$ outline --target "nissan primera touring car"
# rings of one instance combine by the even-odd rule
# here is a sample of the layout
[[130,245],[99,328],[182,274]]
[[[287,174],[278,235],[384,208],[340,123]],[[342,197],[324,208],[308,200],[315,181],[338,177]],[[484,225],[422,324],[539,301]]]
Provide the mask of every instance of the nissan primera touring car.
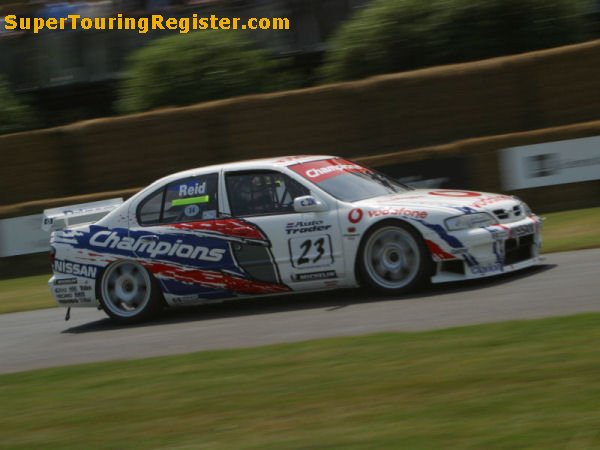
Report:
[[97,306],[118,322],[129,323],[148,319],[167,306],[194,305],[242,297],[317,291],[365,285],[383,293],[404,294],[428,282],[438,283],[491,276],[521,269],[538,262],[541,221],[521,200],[510,196],[462,190],[412,189],[380,173],[350,161],[330,156],[300,156],[239,162],[184,171],[162,178],[124,202],[120,199],[46,210],[43,227],[53,231],[50,238],[53,273],[48,285],[60,306]]

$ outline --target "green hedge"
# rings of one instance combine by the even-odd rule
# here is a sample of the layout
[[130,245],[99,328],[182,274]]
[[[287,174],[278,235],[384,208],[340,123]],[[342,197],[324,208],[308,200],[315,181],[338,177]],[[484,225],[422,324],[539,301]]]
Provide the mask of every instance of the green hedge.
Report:
[[591,27],[586,0],[375,0],[369,7],[361,11],[340,28],[331,41],[321,73],[326,81],[357,79],[377,74],[402,71],[435,65],[462,62],[547,48],[578,42],[590,37],[588,31]]
[[257,49],[240,32],[222,31],[203,31],[184,35],[171,36],[157,40],[133,54],[130,58],[120,95],[119,108],[120,112],[136,112],[164,106],[177,106],[224,98],[288,88],[295,85],[294,80],[279,72],[279,66],[265,51]]

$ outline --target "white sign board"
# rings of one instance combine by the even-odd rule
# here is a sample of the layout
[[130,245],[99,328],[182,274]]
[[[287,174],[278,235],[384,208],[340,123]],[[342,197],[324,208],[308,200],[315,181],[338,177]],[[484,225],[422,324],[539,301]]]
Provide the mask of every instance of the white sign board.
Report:
[[0,220],[0,257],[12,256],[32,253],[47,252],[50,246],[49,242],[50,234],[41,229],[42,218],[42,214],[36,214],[27,216],[6,219]]
[[600,179],[600,136],[559,141],[503,149],[500,154],[500,159],[504,190],[512,190],[579,182]]

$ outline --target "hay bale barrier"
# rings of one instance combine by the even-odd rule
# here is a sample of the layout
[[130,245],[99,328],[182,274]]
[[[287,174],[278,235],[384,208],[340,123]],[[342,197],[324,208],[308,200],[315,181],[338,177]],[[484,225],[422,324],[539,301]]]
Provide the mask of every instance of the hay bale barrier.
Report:
[[[586,43],[507,57],[380,76],[358,81],[335,84],[301,90],[243,97],[120,117],[87,121],[52,129],[0,136],[3,161],[0,172],[3,205],[64,196],[88,194],[145,185],[159,177],[181,169],[256,157],[305,153],[330,153],[353,157],[374,155],[461,141],[461,152],[478,152],[474,165],[481,188],[498,191],[497,160],[486,154],[499,148],[499,141],[486,141],[486,136],[518,133],[502,143],[529,143],[519,132],[600,119],[600,40]],[[584,127],[578,136],[590,136],[598,130]],[[484,137],[482,141],[468,139]]]

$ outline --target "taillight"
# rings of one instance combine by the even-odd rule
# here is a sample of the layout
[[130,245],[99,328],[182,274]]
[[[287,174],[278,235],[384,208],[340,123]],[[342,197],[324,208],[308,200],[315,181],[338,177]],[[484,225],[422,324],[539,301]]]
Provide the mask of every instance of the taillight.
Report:
[[56,250],[54,247],[50,246],[49,254],[51,266],[53,268],[55,260]]

